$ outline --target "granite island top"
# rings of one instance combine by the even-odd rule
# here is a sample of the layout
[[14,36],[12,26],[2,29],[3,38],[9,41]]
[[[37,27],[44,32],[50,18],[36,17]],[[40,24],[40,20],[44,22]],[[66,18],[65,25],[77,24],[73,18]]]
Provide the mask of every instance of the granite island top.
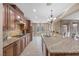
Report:
[[47,48],[48,52],[53,53],[78,53],[79,51],[79,40],[74,40],[68,37],[63,38],[62,36],[58,35],[56,36],[48,37],[42,36],[42,39],[45,44]]

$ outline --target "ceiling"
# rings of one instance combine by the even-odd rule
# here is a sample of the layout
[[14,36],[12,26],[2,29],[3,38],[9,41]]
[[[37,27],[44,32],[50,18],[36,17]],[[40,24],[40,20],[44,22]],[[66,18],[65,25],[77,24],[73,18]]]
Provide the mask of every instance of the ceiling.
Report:
[[79,20],[79,11],[76,12],[68,16],[63,18],[63,20]]
[[17,6],[24,12],[24,16],[28,19],[35,23],[45,23],[49,21],[48,18],[50,17],[51,13],[51,8],[53,11],[53,18],[57,17],[58,16],[62,13],[68,8],[69,8],[75,4],[73,3],[49,3],[51,4],[43,3],[16,3]]

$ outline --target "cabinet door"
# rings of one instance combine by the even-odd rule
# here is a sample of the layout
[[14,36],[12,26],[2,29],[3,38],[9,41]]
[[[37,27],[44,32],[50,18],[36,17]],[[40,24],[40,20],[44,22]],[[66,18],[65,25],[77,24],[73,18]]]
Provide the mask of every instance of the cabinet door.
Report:
[[42,46],[43,50],[43,55],[46,56],[46,48],[44,42],[43,43],[43,48]]
[[26,43],[25,41],[26,47],[28,43],[27,42],[27,34],[25,38],[26,40],[25,39]]
[[28,33],[27,37],[28,41],[28,45],[30,43],[31,39],[30,33]]
[[3,25],[3,31],[7,31],[8,29],[8,6],[4,4],[3,3],[4,9],[4,13],[3,18],[4,16]]
[[21,49],[21,53],[23,50],[23,40],[21,38],[20,44],[21,42],[21,47],[20,45]]
[[24,37],[24,49],[26,46],[26,37]]
[[22,38],[23,42],[23,51],[25,47],[25,37]]
[[26,45],[26,37],[22,37],[24,38],[21,38],[21,52],[25,49]]
[[16,50],[15,55],[17,55],[15,56],[20,55],[21,51],[21,45],[20,47],[21,43],[20,45],[20,40],[19,40],[15,42],[15,50],[16,48],[15,52]]
[[6,56],[13,56],[14,54],[14,44],[11,44],[7,46],[8,47],[3,48],[3,55]]
[[29,45],[29,34],[27,34],[27,41]]
[[26,23],[26,32],[30,32],[30,20],[27,20]]
[[8,25],[9,26],[9,30],[11,30],[15,29],[15,15],[14,10],[13,12],[10,8],[9,13],[9,17],[10,15]]

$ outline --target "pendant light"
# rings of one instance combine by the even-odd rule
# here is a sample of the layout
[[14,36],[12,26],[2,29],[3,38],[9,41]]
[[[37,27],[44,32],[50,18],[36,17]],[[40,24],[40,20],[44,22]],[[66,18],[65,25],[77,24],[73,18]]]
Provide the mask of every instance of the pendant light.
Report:
[[53,10],[51,8],[51,14],[49,18],[51,24],[53,21],[53,12],[52,14]]

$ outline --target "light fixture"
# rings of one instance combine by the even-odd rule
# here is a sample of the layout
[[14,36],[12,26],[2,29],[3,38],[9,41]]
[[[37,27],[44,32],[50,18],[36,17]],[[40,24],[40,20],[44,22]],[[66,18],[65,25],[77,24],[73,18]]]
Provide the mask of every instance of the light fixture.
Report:
[[54,19],[56,19],[55,17]]
[[74,27],[78,26],[76,25],[78,24],[73,24]]
[[33,12],[36,12],[36,9],[33,9]]
[[49,20],[52,24],[53,20],[53,12],[52,14],[53,10],[51,8],[51,14],[49,18]]
[[20,19],[20,16],[17,16],[18,19]]
[[57,19],[55,18],[52,20],[55,21]]
[[53,10],[51,8],[51,13],[50,17],[51,21],[53,18],[53,13],[52,15]]

